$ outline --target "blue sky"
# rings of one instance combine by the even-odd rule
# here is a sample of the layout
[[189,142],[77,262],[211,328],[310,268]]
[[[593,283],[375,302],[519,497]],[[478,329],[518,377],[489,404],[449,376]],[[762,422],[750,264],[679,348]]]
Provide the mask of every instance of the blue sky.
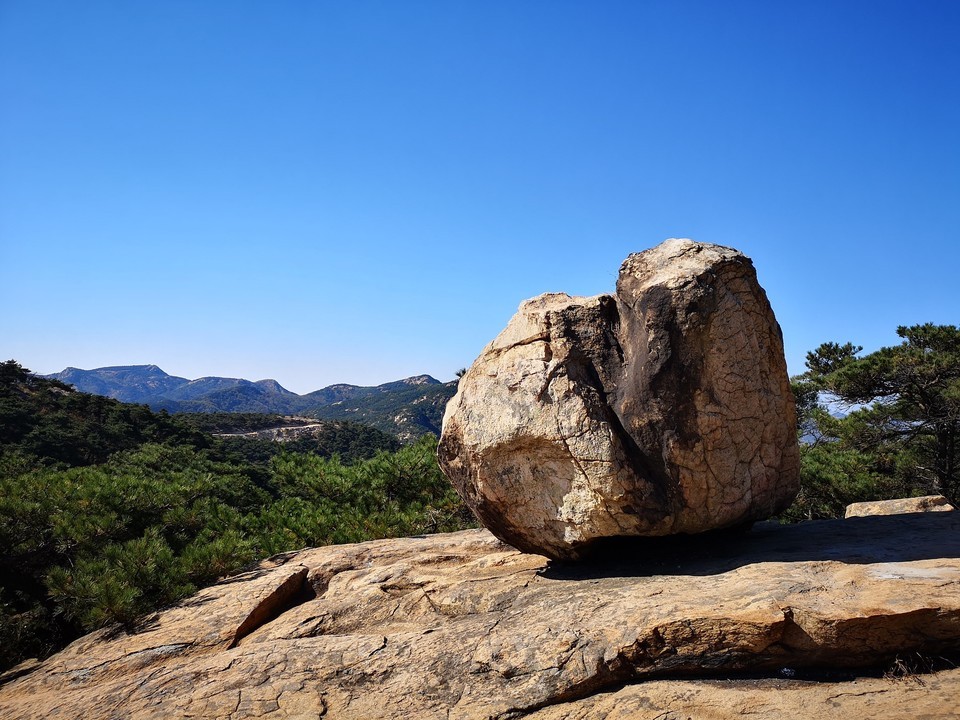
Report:
[[804,353],[826,340],[852,341],[870,350],[895,342],[897,324],[960,322],[960,3],[953,0],[756,2],[461,2],[280,0],[177,2],[0,0],[0,354],[39,372],[153,362],[174,375],[272,378],[300,393],[338,382],[374,384],[425,372],[445,380],[470,363],[526,298],[549,290],[588,294],[612,291],[621,260],[671,236],[735,246],[752,258],[783,329],[790,372],[802,372]]

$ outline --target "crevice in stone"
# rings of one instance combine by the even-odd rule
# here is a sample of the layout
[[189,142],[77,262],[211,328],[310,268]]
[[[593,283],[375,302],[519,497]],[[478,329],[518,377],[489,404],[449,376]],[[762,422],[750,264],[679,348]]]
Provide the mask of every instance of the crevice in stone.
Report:
[[228,649],[236,647],[245,637],[274,620],[284,613],[315,598],[316,594],[311,584],[307,581],[308,573],[308,567],[303,567],[289,576],[268,595],[257,604],[237,628],[234,637]]

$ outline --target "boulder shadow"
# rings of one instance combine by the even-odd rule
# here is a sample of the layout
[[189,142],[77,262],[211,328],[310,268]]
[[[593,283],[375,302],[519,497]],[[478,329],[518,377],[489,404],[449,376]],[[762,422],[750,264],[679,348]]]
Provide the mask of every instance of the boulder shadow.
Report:
[[891,563],[948,558],[960,558],[960,511],[858,517],[839,520],[809,521],[792,525],[764,522],[752,527],[659,538],[614,538],[599,540],[590,546],[582,559],[576,562],[551,561],[538,573],[546,579],[568,580],[665,575],[717,575],[746,565],[768,562],[779,563],[829,561],[856,564]]

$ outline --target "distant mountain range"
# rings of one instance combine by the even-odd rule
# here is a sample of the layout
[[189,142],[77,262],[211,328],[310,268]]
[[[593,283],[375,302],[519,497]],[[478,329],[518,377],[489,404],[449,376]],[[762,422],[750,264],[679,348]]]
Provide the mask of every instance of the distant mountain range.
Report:
[[429,432],[438,435],[446,402],[456,393],[456,381],[443,383],[428,375],[416,376],[376,386],[334,385],[303,395],[290,392],[274,380],[251,381],[237,378],[205,377],[193,380],[170,375],[154,365],[106,367],[90,370],[69,367],[60,373],[44,376],[72,385],[79,391],[106,396],[125,402],[149,405],[152,409],[173,412],[245,412],[308,416],[322,419],[349,420],[364,423],[407,439]]

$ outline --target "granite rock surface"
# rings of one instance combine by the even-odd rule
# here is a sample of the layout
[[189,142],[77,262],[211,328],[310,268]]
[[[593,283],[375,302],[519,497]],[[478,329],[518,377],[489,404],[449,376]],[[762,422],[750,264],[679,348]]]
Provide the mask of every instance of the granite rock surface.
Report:
[[919,512],[949,512],[955,509],[948,499],[941,495],[925,496],[890,500],[868,501],[849,504],[845,509],[845,518],[879,515],[892,515]]
[[[957,657],[960,639],[960,514],[948,512],[864,517],[787,526],[761,522],[745,535],[719,543],[699,537],[630,540],[645,547],[610,546],[590,564],[564,564],[510,548],[484,530],[311,549],[274,558],[249,572],[228,579],[149,619],[133,635],[111,628],[84,637],[51,658],[7,675],[0,689],[0,716],[6,719],[211,718],[598,718],[602,717],[729,718],[751,708],[762,717],[776,717],[775,707],[810,710],[797,716],[894,718],[908,706],[912,717],[950,717],[943,703],[960,691],[960,675],[950,670],[914,682],[871,677],[901,657]],[[840,682],[806,682],[810,673],[848,678]]]
[[482,523],[501,539],[522,550],[564,559],[578,559],[602,538],[699,533],[767,518],[790,504],[798,489],[799,465],[794,401],[790,390],[779,327],[750,260],[734,249],[684,240],[669,240],[650,250],[629,256],[621,267],[616,293],[587,298],[554,293],[528,300],[468,370],[447,407],[438,455],[443,470]]

